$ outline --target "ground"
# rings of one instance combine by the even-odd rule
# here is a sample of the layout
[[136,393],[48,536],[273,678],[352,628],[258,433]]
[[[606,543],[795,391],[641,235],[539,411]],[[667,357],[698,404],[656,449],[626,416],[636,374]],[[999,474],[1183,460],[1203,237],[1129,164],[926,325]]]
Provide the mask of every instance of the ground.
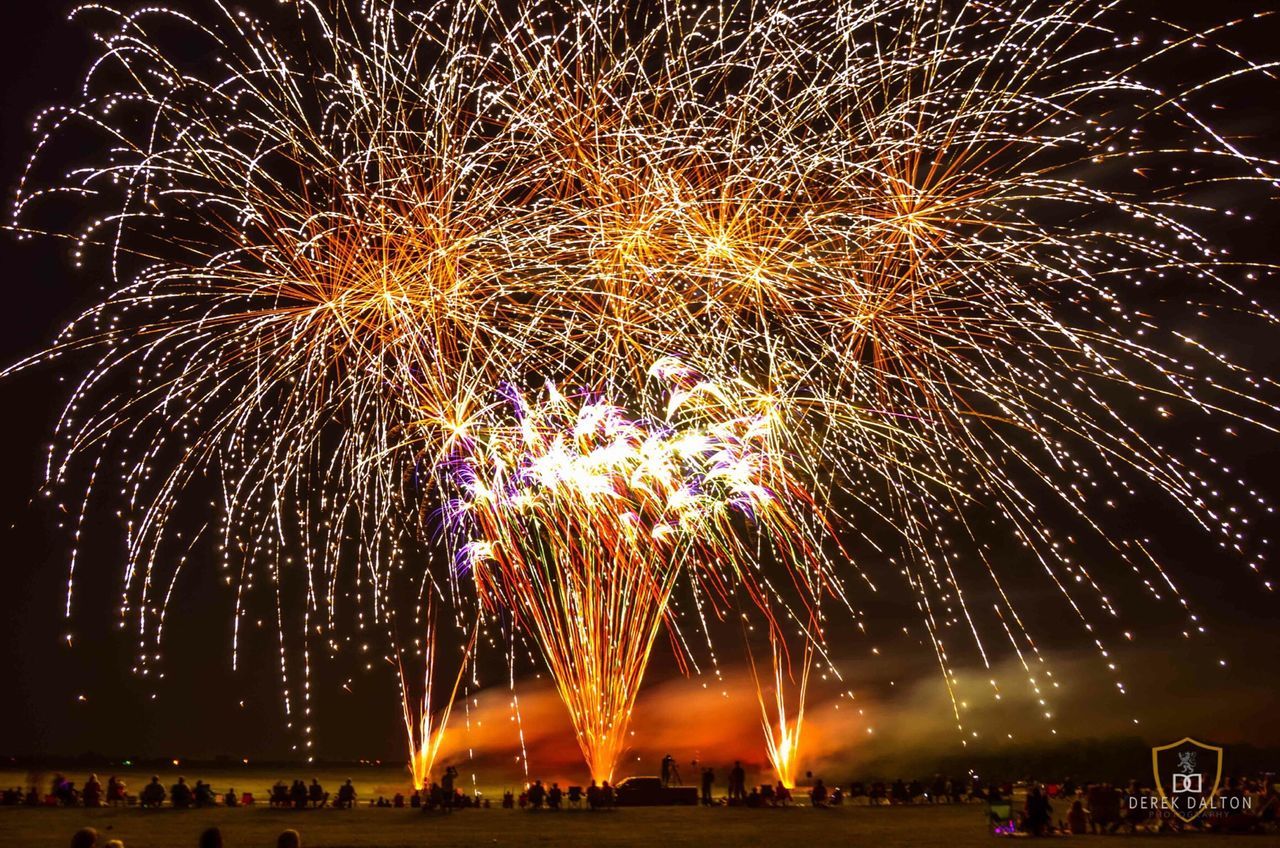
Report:
[[[275,811],[264,808],[144,811],[136,809],[46,809],[0,808],[0,845],[33,848],[65,848],[74,830],[86,825],[99,829],[105,839],[120,838],[127,848],[194,848],[201,830],[214,824],[221,828],[227,848],[272,848],[280,831],[291,827],[301,832],[304,848],[331,848],[365,846],[383,848],[474,845],[517,846],[620,846],[750,848],[822,847],[832,845],[896,848],[900,846],[991,847],[995,838],[987,834],[981,806],[910,808],[845,807],[827,810],[800,808],[771,810],[678,808],[636,808],[606,812],[566,811],[555,813],[497,809],[465,810],[447,816],[402,809]],[[1192,835],[1184,837],[1071,837],[1072,844],[1132,848],[1193,842],[1214,846],[1239,843],[1257,846],[1280,844],[1276,836],[1230,837]]]

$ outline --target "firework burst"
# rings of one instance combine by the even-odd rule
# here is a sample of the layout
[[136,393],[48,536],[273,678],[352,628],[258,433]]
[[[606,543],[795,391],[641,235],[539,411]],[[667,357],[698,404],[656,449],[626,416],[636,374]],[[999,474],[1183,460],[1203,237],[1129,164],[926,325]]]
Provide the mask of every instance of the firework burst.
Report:
[[[994,642],[1007,641],[1039,695],[1043,663],[1010,579],[1036,568],[1105,657],[1121,611],[1109,588],[1118,569],[1186,610],[1189,634],[1202,628],[1176,583],[1116,504],[1154,495],[1216,538],[1270,585],[1255,517],[1273,506],[1214,456],[1210,437],[1183,451],[1160,423],[1185,411],[1217,427],[1275,429],[1275,389],[1185,328],[1229,312],[1275,326],[1248,288],[1270,265],[1230,258],[1219,241],[1225,187],[1247,198],[1272,194],[1275,166],[1200,116],[1211,91],[1246,77],[1273,86],[1274,71],[1216,44],[1239,20],[1200,34],[1155,21],[1164,41],[1143,41],[1125,2],[758,1],[724,5],[530,0],[504,12],[488,3],[287,3],[259,19],[212,0],[202,16],[151,6],[129,13],[83,8],[102,45],[78,103],[39,116],[37,151],[18,191],[14,227],[38,231],[40,209],[69,199],[90,212],[73,250],[110,270],[103,297],[27,366],[60,355],[87,363],[54,434],[47,487],[78,520],[105,504],[123,516],[127,549],[120,622],[137,630],[139,672],[150,675],[187,553],[207,538],[236,594],[236,639],[257,593],[275,605],[286,712],[309,735],[310,650],[342,651],[367,623],[418,633],[414,657],[434,663],[425,598],[447,600],[460,622],[504,610],[534,637],[565,699],[593,774],[611,775],[652,645],[664,623],[687,645],[668,609],[682,584],[717,611],[741,588],[774,630],[792,628],[828,667],[823,632],[836,608],[846,619],[890,580],[915,597],[948,687],[965,652],[989,666]],[[434,744],[402,685],[413,751]],[[1167,67],[1205,46],[1217,62],[1173,75]],[[530,402],[522,390],[546,382],[586,390]],[[781,700],[775,761],[795,759]],[[217,516],[192,534],[190,513],[210,502]],[[1021,556],[997,556],[994,539],[1013,542]],[[415,599],[397,624],[398,596]]]

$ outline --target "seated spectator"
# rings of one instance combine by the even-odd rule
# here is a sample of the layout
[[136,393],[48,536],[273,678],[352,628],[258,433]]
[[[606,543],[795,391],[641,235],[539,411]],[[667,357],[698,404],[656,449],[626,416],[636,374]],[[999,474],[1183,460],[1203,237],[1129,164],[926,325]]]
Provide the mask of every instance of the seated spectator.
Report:
[[767,783],[760,786],[760,791],[761,799],[763,805],[772,806],[777,806],[777,797],[773,786]]
[[166,798],[166,792],[160,781],[158,776],[153,776],[150,782],[142,791],[139,800],[142,807],[157,807],[162,806]]
[[299,833],[295,830],[290,829],[281,833],[278,838],[276,848],[301,848],[301,841]]
[[211,786],[201,780],[197,780],[193,793],[194,803],[197,808],[201,808],[215,805],[217,800]]
[[113,775],[109,778],[106,791],[106,803],[112,806],[119,806],[126,803],[126,789],[124,781]]
[[292,806],[297,809],[304,809],[308,806],[309,794],[306,784],[302,780],[298,779],[293,782],[290,791],[290,797],[292,802]]
[[828,803],[828,792],[822,779],[817,779],[810,792],[812,806],[817,807],[827,807]]
[[753,787],[750,792],[746,797],[745,804],[748,808],[760,808],[763,804],[762,797],[758,787]]
[[506,790],[503,795],[502,802],[502,808],[507,809],[514,809],[514,795],[510,790]]
[[234,787],[230,787],[224,796],[223,801],[226,807],[231,807],[238,806],[239,800]]
[[528,789],[528,796],[529,802],[533,810],[541,809],[546,795],[546,791],[540,780],[536,780],[532,786]]
[[180,776],[177,782],[170,789],[170,800],[174,808],[186,808],[190,806],[193,798],[191,788],[185,783],[185,778]]
[[792,795],[791,790],[786,787],[781,781],[778,781],[774,788],[775,803],[779,806],[789,806],[792,799]]
[[209,827],[202,832],[199,839],[198,848],[223,848],[223,839],[220,829],[216,827]]
[[336,806],[348,809],[352,808],[356,799],[356,794],[350,778],[340,788],[338,794],[338,802]]
[[1082,801],[1078,799],[1073,802],[1067,817],[1067,824],[1069,831],[1072,835],[1084,835],[1087,831],[1088,819]]
[[308,789],[308,797],[310,802],[313,807],[323,807],[327,803],[328,795],[316,778],[313,778]]
[[94,828],[86,827],[77,831],[73,836],[71,840],[71,848],[97,848],[98,844],[98,833]]
[[56,802],[64,806],[76,806],[79,802],[79,793],[76,789],[74,783],[65,779],[60,775],[55,780],[55,786],[54,797]]
[[562,791],[556,782],[553,783],[547,794],[547,804],[549,809],[554,810],[560,810],[563,796]]
[[392,807],[400,809],[404,808],[405,803],[405,799],[402,793],[398,792],[393,796]]
[[1090,818],[1090,831],[1100,833],[1115,833],[1121,825],[1121,799],[1119,790],[1107,783],[1091,786],[1086,797]]
[[91,774],[85,784],[83,794],[85,806],[95,808],[101,806],[102,791],[102,787],[95,773]]
[[421,808],[422,800],[420,791],[415,789],[414,793],[410,798],[410,807],[416,809]]

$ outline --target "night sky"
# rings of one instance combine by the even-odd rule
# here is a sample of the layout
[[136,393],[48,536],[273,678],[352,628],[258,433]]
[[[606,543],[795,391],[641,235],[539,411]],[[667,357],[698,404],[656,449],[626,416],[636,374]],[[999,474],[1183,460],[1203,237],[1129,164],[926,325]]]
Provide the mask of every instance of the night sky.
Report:
[[[294,739],[283,731],[272,627],[249,636],[240,673],[232,673],[228,656],[233,595],[219,580],[212,553],[196,553],[171,607],[164,681],[145,681],[131,675],[133,644],[114,627],[122,558],[118,527],[109,513],[89,517],[72,627],[63,618],[68,548],[60,514],[38,495],[45,446],[66,392],[70,364],[34,368],[0,382],[0,575],[0,755],[72,755],[88,751],[121,756],[287,758]],[[1280,746],[1280,684],[1276,677],[1280,619],[1276,595],[1262,589],[1262,580],[1193,529],[1172,505],[1152,500],[1131,508],[1132,522],[1141,526],[1200,613],[1209,633],[1202,639],[1184,640],[1182,615],[1174,602],[1157,603],[1119,572],[1109,581],[1124,617],[1114,629],[1134,632],[1113,657],[1124,669],[1129,695],[1118,695],[1112,677],[1055,592],[1030,577],[1018,587],[1018,607],[1058,670],[1057,739],[1140,735],[1156,745],[1186,735],[1217,742]],[[849,728],[833,722],[822,743],[829,754],[869,759],[893,752],[955,752],[957,742],[938,668],[906,592],[868,609],[871,639],[834,629],[834,651],[877,729],[874,737],[843,738]],[[7,11],[0,34],[3,135],[0,181],[11,191],[31,150],[31,116],[48,103],[71,101],[92,50],[86,31],[66,21],[59,2],[21,4],[21,11]],[[0,231],[0,266],[6,298],[0,313],[0,363],[8,364],[37,351],[97,294],[98,261],[72,270],[65,243],[51,237],[24,241]],[[398,758],[404,745],[393,676],[387,667],[356,675],[350,693],[340,686],[352,669],[322,662],[315,677],[318,755],[327,759]],[[1250,135],[1252,151],[1280,155],[1280,117],[1273,102],[1240,86],[1228,93],[1215,120],[1230,132]],[[1217,446],[1218,457],[1244,471],[1274,498],[1280,497],[1280,436],[1241,424],[1238,438]],[[1016,728],[1020,744],[1051,741],[1026,693],[1014,691],[1001,707],[976,706],[972,722],[986,745],[1002,745],[1006,729]],[[1276,330],[1245,321],[1215,327],[1218,346],[1259,373],[1280,378],[1280,346]],[[662,715],[679,715],[700,683],[681,684],[666,640],[659,639],[640,704]],[[1257,221],[1225,232],[1237,254],[1280,260],[1280,218],[1273,202],[1255,211]],[[1269,4],[1267,2],[1153,3],[1167,15],[1195,26]],[[1280,24],[1276,15],[1230,37],[1259,62],[1280,58]],[[1280,281],[1272,276],[1250,294],[1274,309],[1280,307]],[[731,687],[745,680],[736,646],[722,652]],[[504,692],[501,655],[483,659],[487,683]],[[755,704],[743,698],[720,708],[754,721]],[[1174,424],[1163,435],[1173,441],[1200,433]],[[819,706],[833,700],[839,687],[816,688]],[[561,731],[549,706],[541,731]],[[529,683],[530,704],[551,695]],[[63,636],[71,629],[77,635],[70,649]]]

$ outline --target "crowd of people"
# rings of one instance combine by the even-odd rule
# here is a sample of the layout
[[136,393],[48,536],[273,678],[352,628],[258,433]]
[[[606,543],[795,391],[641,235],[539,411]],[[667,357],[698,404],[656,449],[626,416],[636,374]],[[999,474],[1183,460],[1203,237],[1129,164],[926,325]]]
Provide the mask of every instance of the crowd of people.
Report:
[[1161,809],[1154,789],[1135,780],[1121,786],[1106,783],[1078,783],[1070,778],[1059,782],[1031,783],[1025,787],[1025,796],[1020,805],[1016,804],[1013,785],[991,786],[977,793],[987,804],[993,827],[999,833],[1026,833],[1034,836],[1133,833],[1195,830],[1219,832],[1250,833],[1273,831],[1280,827],[1280,797],[1272,775],[1260,778],[1229,778],[1217,793],[1214,805],[1205,813],[1188,822]]
[[[808,772],[803,796],[812,807],[971,804],[984,804],[994,832],[1038,836],[1177,831],[1189,829],[1239,832],[1280,830],[1280,794],[1273,774],[1258,778],[1228,778],[1217,796],[1221,810],[1189,824],[1159,811],[1154,790],[1134,780],[1124,785],[1071,780],[994,784],[936,776],[931,780],[860,781],[832,786]],[[59,773],[50,783],[48,793],[17,787],[3,791],[0,801],[5,806],[122,806],[187,808],[254,806],[252,792],[218,791],[201,779],[190,785],[183,776],[166,788],[156,775],[133,796],[122,778],[112,775],[103,783],[92,773],[81,787]],[[606,781],[566,787],[536,779],[520,792],[504,791],[500,807],[520,810],[609,809],[618,805],[617,788]],[[792,806],[797,793],[779,781],[748,787],[742,762],[735,762],[727,774],[727,795],[716,797],[716,770],[694,763],[700,778],[700,802],[705,806],[760,808]],[[465,808],[489,808],[490,802],[475,793],[463,793],[456,785],[457,769],[445,766],[439,780],[413,792],[363,799],[367,807],[404,808],[446,813]],[[277,782],[263,795],[269,807],[295,809],[350,809],[362,803],[350,778],[331,795],[317,778]],[[670,756],[663,760],[661,783],[664,790],[680,783]],[[80,841],[72,846],[100,846],[97,841]]]

